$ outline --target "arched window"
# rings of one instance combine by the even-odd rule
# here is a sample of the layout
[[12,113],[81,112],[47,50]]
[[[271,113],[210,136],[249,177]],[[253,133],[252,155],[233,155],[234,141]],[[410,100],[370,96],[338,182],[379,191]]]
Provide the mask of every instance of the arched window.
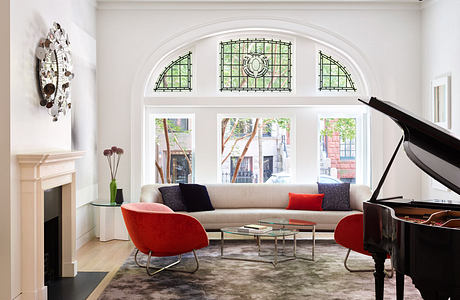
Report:
[[156,82],[154,90],[155,92],[162,91],[192,91],[191,82],[191,59],[192,53],[190,52],[185,55],[181,56],[166,67],[165,70],[161,73]]
[[320,73],[319,77],[320,81],[319,86],[319,90],[326,90],[349,91],[356,91],[353,80],[352,81],[351,76],[343,65],[333,58],[319,51],[320,58],[319,69]]
[[220,42],[221,50],[221,91],[291,91],[291,42],[262,39],[240,39],[240,40]]

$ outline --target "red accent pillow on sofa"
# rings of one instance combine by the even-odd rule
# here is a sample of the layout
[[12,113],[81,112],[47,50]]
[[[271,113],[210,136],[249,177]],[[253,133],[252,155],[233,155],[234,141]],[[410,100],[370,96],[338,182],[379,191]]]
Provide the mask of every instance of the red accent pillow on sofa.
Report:
[[324,194],[299,194],[289,193],[289,203],[287,208],[285,209],[294,210],[305,210],[318,211],[322,211],[322,203],[324,196]]

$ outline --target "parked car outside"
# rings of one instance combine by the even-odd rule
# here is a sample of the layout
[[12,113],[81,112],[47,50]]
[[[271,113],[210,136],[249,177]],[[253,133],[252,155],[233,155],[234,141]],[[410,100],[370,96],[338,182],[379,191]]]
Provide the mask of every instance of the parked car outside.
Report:
[[[279,172],[281,173],[276,173],[272,174],[268,180],[264,183],[291,183],[291,176],[289,173],[283,172]],[[318,182],[321,183],[341,183],[343,182],[339,179],[328,175],[320,175],[318,178]]]
[[342,181],[340,179],[332,177],[333,176],[325,175],[320,175],[318,179],[318,182],[321,183],[342,183]]
[[291,176],[289,173],[283,172],[279,172],[281,173],[275,173],[270,176],[270,178],[264,183],[291,183]]

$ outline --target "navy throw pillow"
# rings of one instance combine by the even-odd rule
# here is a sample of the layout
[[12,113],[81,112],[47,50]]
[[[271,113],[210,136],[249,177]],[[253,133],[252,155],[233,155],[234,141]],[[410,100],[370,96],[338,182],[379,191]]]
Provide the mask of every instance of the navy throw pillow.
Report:
[[163,203],[174,211],[186,211],[187,209],[183,202],[181,190],[178,184],[174,186],[170,186],[160,187],[159,190],[161,194],[163,199]]
[[182,194],[183,200],[188,212],[207,211],[214,210],[210,200],[209,195],[205,186],[196,184],[188,184],[178,183]]
[[324,194],[324,198],[322,204],[322,210],[341,211],[347,211],[351,210],[350,203],[350,192],[349,194],[350,187],[350,183],[318,183],[318,194]]

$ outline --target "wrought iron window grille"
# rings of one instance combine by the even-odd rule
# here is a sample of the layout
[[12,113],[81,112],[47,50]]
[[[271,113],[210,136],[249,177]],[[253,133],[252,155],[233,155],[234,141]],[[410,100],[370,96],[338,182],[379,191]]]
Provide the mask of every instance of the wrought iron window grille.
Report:
[[171,62],[160,75],[156,81],[154,91],[157,92],[159,91],[164,92],[191,91],[192,67],[191,61],[192,51],[186,54]]
[[292,54],[291,49],[292,43],[279,40],[253,39],[247,39],[231,40],[220,43],[220,54],[221,58],[220,67],[221,91],[285,91],[292,92],[291,85],[292,80],[291,73],[292,65],[291,56]]
[[356,91],[355,86],[350,74],[342,64],[330,56],[326,55],[321,51],[319,51],[320,60],[319,65],[319,90],[352,91]]

